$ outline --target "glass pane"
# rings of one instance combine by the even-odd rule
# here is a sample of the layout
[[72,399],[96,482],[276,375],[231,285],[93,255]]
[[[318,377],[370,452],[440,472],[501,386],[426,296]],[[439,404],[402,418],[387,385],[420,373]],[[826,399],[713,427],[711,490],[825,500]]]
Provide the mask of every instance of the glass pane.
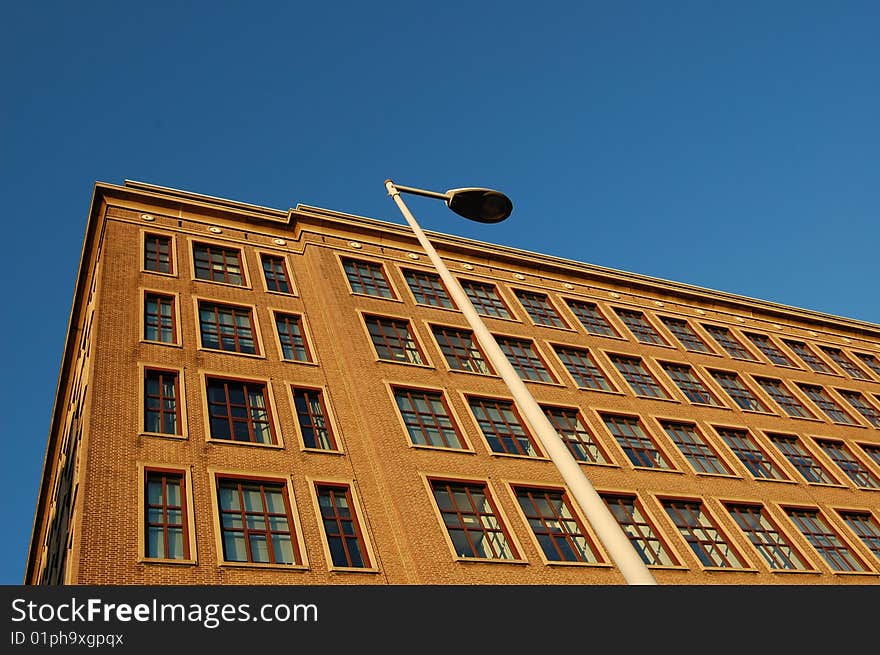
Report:
[[172,559],[182,559],[185,557],[183,536],[182,528],[172,528],[168,530],[168,551],[167,558]]
[[244,504],[247,511],[257,511],[262,512],[263,510],[262,497],[259,489],[245,488],[243,491]]
[[275,557],[277,563],[290,564],[294,564],[295,562],[292,542],[290,536],[286,535],[274,535],[272,543]]
[[251,549],[252,561],[257,562],[270,562],[268,547],[265,535],[259,534],[252,534],[249,536]]
[[147,534],[146,557],[165,558],[164,547],[164,536],[161,528],[149,528]]
[[286,510],[283,493],[279,490],[274,490],[266,489],[265,494],[267,509],[268,513],[279,514],[286,514]]
[[219,493],[220,507],[223,509],[227,509],[236,510],[240,509],[239,496],[237,488],[221,487]]
[[237,533],[224,533],[223,537],[224,551],[224,556],[227,561],[234,561],[241,562],[248,561],[244,535],[236,532]]

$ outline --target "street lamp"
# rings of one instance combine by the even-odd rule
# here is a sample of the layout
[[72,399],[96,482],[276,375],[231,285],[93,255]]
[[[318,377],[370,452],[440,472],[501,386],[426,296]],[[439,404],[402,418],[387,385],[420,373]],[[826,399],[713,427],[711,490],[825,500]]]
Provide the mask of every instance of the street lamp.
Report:
[[487,223],[497,223],[507,218],[512,211],[512,202],[503,194],[489,189],[475,188],[452,189],[444,193],[397,185],[390,179],[384,182],[388,193],[394,200],[447,287],[451,296],[464,315],[489,360],[506,384],[525,420],[562,476],[572,495],[627,582],[632,585],[657,585],[656,581],[636,550],[569,450],[499,346],[456,278],[452,275],[401,198],[401,192],[444,200],[453,211],[469,219]]

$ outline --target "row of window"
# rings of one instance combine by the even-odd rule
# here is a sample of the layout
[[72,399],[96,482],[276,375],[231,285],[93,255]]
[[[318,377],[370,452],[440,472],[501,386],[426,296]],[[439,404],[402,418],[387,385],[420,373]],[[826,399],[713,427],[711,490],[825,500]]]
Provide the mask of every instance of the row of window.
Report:
[[[794,339],[781,339],[793,355],[789,354],[767,334],[742,331],[747,340],[773,364],[791,368],[801,368],[796,359],[816,373],[838,374],[824,356],[852,379],[873,382],[870,371],[880,378],[880,359],[873,354],[854,352],[852,358],[840,348],[819,345],[822,356],[810,344]],[[193,246],[193,266],[196,279],[240,286],[246,285],[242,252],[238,248],[195,242]],[[344,257],[341,261],[352,293],[387,299],[397,298],[381,262]],[[447,309],[455,308],[438,274],[426,271],[406,268],[401,271],[417,303]],[[565,329],[570,327],[545,293],[515,289],[514,294],[535,325]],[[493,318],[513,319],[511,312],[493,284],[467,280],[459,280],[478,313]],[[620,338],[620,334],[596,303],[565,298],[566,304],[585,330],[592,335]],[[644,312],[615,306],[612,310],[638,342],[651,345],[670,346],[669,342]],[[166,235],[146,234],[144,238],[144,270],[162,273],[173,273],[172,237]],[[660,321],[686,351],[716,354],[708,343],[686,319],[660,315]],[[267,291],[293,293],[293,286],[284,257],[259,253]],[[703,328],[728,356],[738,360],[758,362],[758,357],[727,327],[702,323]]]
[[[246,477],[214,474],[217,528],[222,562],[307,567],[308,563],[289,484],[286,479]],[[525,561],[524,555],[497,503],[487,481],[431,478],[426,480],[449,545],[457,558],[468,560]],[[522,516],[547,563],[603,564],[603,557],[564,489],[514,484],[510,486]],[[195,561],[188,477],[184,470],[144,467],[144,555],[147,560]],[[349,484],[314,482],[312,486],[326,548],[333,569],[375,570],[375,560],[360,518],[361,511]],[[753,566],[738,549],[702,499],[657,498],[666,516],[703,567],[742,570]],[[721,502],[722,506],[771,571],[815,571],[802,549],[763,504],[745,502]],[[836,529],[819,509],[811,507],[782,507],[782,511],[808,544],[818,552],[831,570],[838,572],[873,572],[872,566]],[[601,493],[603,499],[646,565],[676,567],[684,565],[661,535],[639,497],[631,494]],[[839,518],[868,551],[880,562],[880,525],[868,510],[835,510]]]
[[[207,437],[214,440],[269,445],[281,445],[267,382],[204,376],[208,422]],[[453,450],[473,451],[443,391],[391,385],[394,404],[412,445]],[[526,426],[511,400],[466,394],[468,408],[491,453],[528,457],[542,457],[540,446]],[[186,436],[180,371],[144,367],[143,432],[151,435]],[[598,411],[600,420],[634,467],[674,471],[675,466],[647,423],[638,416]],[[290,384],[289,391],[302,445],[306,449],[339,452],[342,448],[323,389]],[[698,474],[736,475],[695,422],[657,418],[660,429]],[[594,436],[577,407],[544,406],[545,414],[578,462],[601,464],[613,464],[613,459]],[[880,489],[880,479],[860,457],[864,456],[880,467],[880,445],[861,444],[861,456],[843,441],[816,437],[812,441],[850,482],[861,489]],[[712,426],[717,435],[749,472],[757,479],[790,480],[748,429]],[[765,437],[809,483],[840,485],[840,479],[816,457],[806,440],[791,434],[767,432]]]

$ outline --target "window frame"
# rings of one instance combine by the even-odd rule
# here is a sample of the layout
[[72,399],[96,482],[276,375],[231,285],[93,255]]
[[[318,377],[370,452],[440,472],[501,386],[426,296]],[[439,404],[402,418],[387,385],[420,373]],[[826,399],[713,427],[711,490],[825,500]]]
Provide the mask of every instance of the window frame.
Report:
[[[389,272],[391,266],[381,259],[369,256],[364,256],[347,252],[335,252],[337,263],[349,294],[354,297],[369,298],[376,300],[402,303],[401,297]],[[355,291],[345,266],[346,260],[377,266],[380,270],[383,278],[391,296],[376,295],[360,291]],[[359,273],[358,278],[363,278]]]
[[[789,369],[803,370],[803,367],[798,364],[794,358],[773,339],[771,335],[752,331],[742,330],[742,333],[745,337],[761,354],[771,365]],[[781,357],[786,363],[781,363],[774,360],[774,357]],[[769,354],[758,343],[763,342],[771,354]]]
[[[845,408],[844,402],[840,402],[830,393],[828,388],[820,384],[799,382],[794,383],[799,390],[819,412],[823,416],[832,424],[837,425],[855,427],[864,427],[861,423],[850,414]],[[834,405],[841,414],[850,420],[844,421],[836,420],[825,408],[822,404],[811,395],[807,389],[818,390],[821,396],[824,394],[823,400]]]
[[[233,301],[221,300],[194,294],[192,298],[198,347],[198,351],[260,359],[266,359],[266,349],[263,342],[260,323],[256,305],[247,304]],[[249,315],[254,345],[256,353],[240,352],[236,350],[227,350],[211,348],[204,345],[203,338],[201,314],[201,307],[202,303],[221,308],[226,308],[236,310],[246,310]]]
[[[634,470],[646,470],[658,472],[679,473],[683,472],[675,464],[675,459],[671,457],[667,447],[652,430],[652,426],[647,424],[647,417],[626,410],[594,408],[591,410],[598,415],[599,422],[608,438],[614,443],[622,459]],[[616,433],[612,431],[605,418],[627,419],[635,422],[641,430],[642,435],[637,438],[639,443],[645,440],[651,444],[653,451],[666,466],[650,466],[634,462],[628,453],[626,448],[620,442]],[[642,448],[638,452],[649,453],[652,451]]]
[[[286,382],[285,385],[294,425],[301,451],[311,453],[344,454],[345,452],[341,431],[339,429],[334,411],[327,387],[322,385],[302,384],[298,382]],[[334,448],[321,448],[306,445],[300,422],[295,400],[295,389],[320,393],[320,400],[324,414],[323,418],[326,423]]]
[[[758,558],[771,573],[793,574],[800,573],[817,573],[815,565],[799,546],[787,526],[783,526],[773,514],[770,507],[759,501],[731,500],[722,500],[721,504],[740,533],[758,554]],[[805,568],[778,568],[771,565],[763,551],[752,540],[749,533],[740,524],[733,512],[733,508],[740,509],[746,509],[759,510],[760,517],[764,520],[782,541],[785,547],[792,550]],[[778,542],[771,544],[764,542],[762,546],[774,548],[780,547]],[[765,530],[759,534],[764,534]]]
[[[137,556],[136,561],[141,564],[153,565],[158,564],[166,564],[190,566],[198,564],[198,547],[196,535],[191,466],[179,466],[172,464],[138,460],[135,464],[138,478],[137,489],[138,524],[137,531]],[[181,490],[182,504],[186,526],[184,533],[185,547],[187,551],[187,557],[182,559],[158,558],[148,557],[146,553],[146,544],[147,532],[146,528],[147,478],[149,473],[167,473],[181,476],[183,489]]]
[[[501,350],[514,369],[523,381],[541,384],[560,385],[558,375],[550,365],[549,361],[542,351],[537,340],[525,336],[496,333],[491,334]],[[534,359],[543,368],[550,380],[539,379],[535,379],[528,377],[523,377],[519,367],[519,363],[521,358],[513,357],[506,352],[502,342],[506,344],[510,342],[518,342],[518,345],[525,350],[525,346],[529,347]],[[536,366],[532,366],[535,370],[539,370]],[[533,361],[530,357],[528,361]]]
[[[504,321],[521,322],[518,316],[513,312],[511,304],[504,296],[500,285],[494,281],[490,282],[483,281],[467,277],[458,277],[457,280],[460,285],[473,306],[476,312],[480,317]],[[493,314],[484,313],[481,309],[485,303],[475,303],[467,291],[468,284],[478,285],[484,287],[491,287],[501,306],[505,309],[507,316],[500,316]]]
[[[474,375],[498,377],[498,376],[472,329],[455,325],[446,324],[434,322],[427,322],[427,327],[428,331],[444,365],[449,372],[462,373]],[[482,361],[486,368],[486,372],[452,367],[446,354],[435,332],[435,328],[445,331],[469,335],[474,348],[480,355]],[[469,358],[465,361],[476,361]],[[462,359],[456,356],[457,361]]]
[[[280,416],[275,401],[275,392],[271,378],[249,375],[245,377],[225,372],[199,369],[199,373],[204,435],[205,441],[212,444],[227,444],[232,446],[245,447],[264,448],[280,450],[285,448],[284,437],[279,421]],[[210,379],[216,379],[232,382],[259,384],[263,385],[266,397],[266,408],[269,414],[268,423],[273,440],[270,444],[250,441],[240,441],[213,437],[211,431],[211,422],[210,405],[208,401],[208,383]]]
[[[840,376],[815,349],[808,342],[797,339],[789,338],[787,339],[781,339],[782,343],[800,360],[807,369],[814,373],[824,374]],[[810,360],[815,360],[819,366],[812,364]],[[802,356],[801,350],[805,352],[807,357]]]
[[[476,432],[480,436],[488,454],[494,457],[501,457],[520,458],[530,460],[546,460],[547,456],[538,440],[524,420],[513,399],[483,392],[473,392],[461,390],[459,392],[468,411],[469,417]],[[508,405],[524,435],[525,440],[529,443],[534,453],[529,455],[528,451],[522,452],[509,452],[505,449],[497,451],[492,448],[489,438],[483,430],[471,404],[471,400],[487,401],[500,405]],[[499,445],[504,449],[503,442],[499,438]],[[514,437],[518,444],[518,438]]]
[[[572,331],[571,327],[557,306],[553,301],[548,293],[541,291],[515,287],[511,287],[511,291],[533,326],[568,331]],[[555,316],[560,325],[549,323],[538,322],[530,310],[531,305],[526,304],[520,294],[531,296],[539,299],[546,304],[546,309],[542,309],[539,315]]]
[[[575,345],[557,342],[549,342],[549,346],[565,373],[577,389],[581,390],[624,395],[618,387],[618,383],[607,368],[607,364],[601,360],[591,349],[580,345]],[[566,351],[576,351],[588,361],[592,363],[599,375],[605,382],[608,388],[606,389],[582,385],[560,354],[560,349]],[[590,374],[591,378],[597,377]]]
[[[446,390],[440,387],[432,387],[419,384],[415,385],[411,382],[398,382],[386,380],[384,382],[407,445],[412,448],[444,451],[442,452],[475,453],[466,431],[462,428],[463,424]],[[429,444],[420,444],[414,443],[410,435],[409,429],[397,403],[396,391],[402,391],[419,392],[439,395],[453,428],[457,435],[462,448],[454,448],[446,446],[437,446]]]
[[[280,362],[313,366],[318,366],[316,351],[309,326],[307,318],[304,313],[298,310],[268,306],[267,309],[271,319],[272,331]],[[305,350],[309,358],[308,360],[288,359],[284,357],[284,350],[277,324],[277,319],[278,315],[298,316]]]
[[[298,286],[295,281],[289,253],[266,250],[257,248],[255,251],[256,257],[259,264],[261,278],[264,292],[269,294],[273,294],[284,297],[299,297]],[[280,259],[284,269],[285,277],[289,288],[288,292],[269,289],[265,268],[264,258]]]
[[[817,456],[806,440],[799,435],[788,432],[764,429],[764,436],[797,474],[803,482],[811,486],[824,487],[840,487],[844,486],[833,472],[829,468],[822,459]],[[827,477],[829,481],[813,480],[809,479],[804,473],[801,467],[791,460],[794,455],[800,458],[809,458],[810,462],[808,468],[812,470],[817,469]],[[794,443],[797,449],[801,451],[795,454],[789,454],[778,444],[780,440]]]
[[[188,417],[186,402],[186,392],[184,368],[138,361],[138,370],[140,389],[138,400],[138,435],[144,437],[185,440],[189,438]],[[154,371],[172,373],[177,376],[177,412],[180,434],[153,432],[145,430],[146,412],[145,404],[146,400],[146,391],[145,384],[147,371]]]
[[[643,399],[669,402],[676,403],[680,403],[673,392],[656,372],[647,357],[638,354],[606,351],[602,351],[604,355],[608,360],[621,380],[625,383],[625,387],[634,397]],[[649,378],[653,380],[655,384],[666,396],[659,396],[643,394],[638,391],[622,371],[615,360],[615,358],[621,358],[638,362]]]
[[[744,361],[749,362],[762,363],[761,359],[756,355],[752,349],[734,330],[731,326],[702,322],[701,326],[726,356],[737,361]],[[734,343],[733,351],[727,349],[729,348],[713,334],[712,329],[726,332],[730,342]],[[734,350],[736,352],[742,351],[747,354],[748,358],[733,355]]]
[[[140,245],[139,249],[140,261],[140,272],[152,275],[159,275],[170,277],[177,278],[179,274],[179,268],[176,243],[176,234],[168,231],[143,228],[140,231]],[[151,236],[161,237],[169,239],[169,258],[170,272],[165,272],[146,268],[146,252],[147,238]]]
[[[646,311],[642,308],[638,307],[612,306],[612,310],[615,316],[631,335],[635,343],[664,348],[674,348]],[[641,319],[656,336],[660,343],[655,342],[653,339],[649,341],[645,341],[639,338],[639,333],[633,329],[624,317],[623,314],[639,315]]]
[[[860,382],[873,382],[872,376],[863,369],[861,365],[852,358],[840,347],[828,345],[820,345],[819,348],[825,355],[839,370],[843,372],[843,377]],[[855,375],[850,371],[856,371],[858,375]]]
[[[730,409],[723,402],[716,390],[703,378],[702,374],[698,371],[697,367],[689,363],[666,360],[657,360],[659,367],[674,385],[678,392],[689,404],[701,407],[706,407],[720,409]],[[679,369],[687,369],[691,377],[703,390],[713,402],[699,402],[690,397],[687,391],[681,385],[677,379],[673,377],[667,367],[673,367]]]
[[[685,461],[693,473],[698,476],[704,476],[734,478],[740,478],[718,447],[711,438],[708,431],[702,428],[697,421],[691,418],[678,418],[662,416],[652,416],[653,421],[658,425],[663,436],[673,444],[677,452]],[[711,462],[711,458],[706,457],[706,451],[713,456],[723,471],[708,471],[698,470],[687,453],[683,450],[681,445],[670,435],[667,426],[674,426],[689,427],[695,432],[703,447],[696,446],[701,451],[696,459],[704,458]]]
[[[880,429],[880,409],[872,403],[869,394],[863,392],[855,389],[845,389],[836,387],[832,389],[856,412],[858,420],[863,421],[873,428]],[[863,405],[873,412],[870,416],[865,414],[853,401],[849,395],[858,395],[861,400]]]
[[[747,426],[711,423],[710,426],[717,437],[744,470],[753,480],[761,482],[774,482],[795,483],[787,470],[776,457],[777,450],[775,444],[772,450],[764,443],[755,430]],[[779,477],[757,476],[738,453],[741,449],[736,449],[729,444],[723,432],[735,433],[736,437],[750,444],[747,452],[756,452],[761,455],[760,464],[763,469],[768,463],[772,469],[778,473]],[[754,458],[747,461],[754,462]]]
[[[375,553],[365,512],[355,480],[330,476],[324,476],[318,477],[306,476],[314,511],[314,515],[317,522],[321,537],[321,545],[325,563],[328,571],[344,573],[379,573],[378,559]],[[358,567],[341,566],[334,564],[328,536],[325,528],[319,500],[319,487],[332,487],[346,490],[348,497],[353,519],[358,529],[358,534],[363,550],[362,556],[370,566]]]
[[[191,281],[197,283],[214,284],[231,288],[253,290],[250,278],[249,267],[244,246],[231,241],[221,241],[194,235],[188,237],[190,273]],[[237,251],[242,278],[242,284],[236,284],[228,282],[196,277],[196,247],[202,245],[218,249]]]
[[[860,575],[869,574],[873,572],[859,553],[860,549],[851,541],[846,533],[842,531],[829,519],[828,514],[815,505],[809,505],[785,503],[781,505],[781,509],[801,539],[806,543],[817,558],[833,575]],[[857,564],[861,566],[861,570],[839,570],[833,567],[826,557],[823,550],[819,550],[813,542],[791,516],[791,512],[811,513],[818,517],[828,530],[825,534],[830,534],[836,538],[839,543],[834,546],[836,552],[841,544],[845,548]],[[847,525],[846,531],[851,532]]]
[[[416,328],[416,320],[410,317],[358,309],[357,313],[360,318],[360,323],[373,357],[373,361],[379,363],[385,363],[426,368],[435,368]],[[380,319],[406,323],[408,335],[411,339],[422,361],[417,362],[381,358],[369,328],[368,319]],[[407,353],[406,348],[403,353]]]
[[[804,401],[799,395],[800,391],[795,392],[782,378],[778,378],[761,375],[753,375],[752,377],[755,382],[769,399],[774,404],[778,407],[783,415],[787,418],[818,422],[823,420],[813,413]],[[774,395],[769,392],[763,382],[776,383],[780,387],[806,412],[807,416],[803,416],[792,414],[787,408],[789,404],[783,405]]]
[[[841,523],[843,523],[853,536],[858,539],[864,550],[870,553],[877,561],[873,569],[880,569],[880,521],[875,513],[868,509],[863,508],[843,507],[835,506],[833,509]],[[874,547],[867,543],[864,536],[855,530],[847,519],[847,516],[857,515],[863,518],[867,517],[877,531],[875,536],[873,533],[870,537],[878,539],[878,545]]]
[[[729,399],[733,408],[744,413],[778,416],[767,402],[767,399],[762,397],[749,382],[746,378],[745,373],[734,370],[715,368],[707,368],[707,372],[717,387],[719,387]],[[719,373],[726,376],[734,376],[741,385],[763,408],[759,409],[746,408],[741,405],[725,386],[718,381],[715,373]]]
[[[427,269],[423,269],[410,266],[400,266],[400,272],[403,278],[406,287],[414,304],[421,307],[428,307],[445,311],[460,312],[455,303],[440,275],[434,271]],[[419,301],[408,277],[408,273],[415,273],[435,278],[443,290],[451,306],[447,307],[441,304],[424,303]],[[432,296],[439,296],[436,293]],[[425,288],[420,285],[420,288]]]
[[[624,499],[632,501],[633,509],[641,515],[643,524],[647,525],[651,532],[651,536],[658,542],[671,561],[669,564],[657,563],[645,563],[650,568],[670,570],[676,569],[687,570],[679,553],[671,544],[667,532],[659,528],[658,520],[654,510],[650,508],[635,491],[625,490],[599,490],[599,495],[610,511],[615,514],[609,501],[613,499]],[[615,516],[628,538],[630,543],[634,543],[629,533]],[[640,529],[640,541],[650,541],[650,538],[646,538]]]
[[[880,477],[863,461],[852,447],[844,439],[814,436],[813,440],[822,453],[836,468],[847,482],[860,490],[875,491],[880,490]],[[835,447],[849,457],[847,461],[852,462],[858,466],[861,473],[873,482],[874,486],[861,484],[852,476],[849,468],[845,468],[841,463],[841,459],[837,458],[826,449],[826,445]]]
[[[140,306],[139,309],[139,340],[142,343],[173,347],[182,348],[182,329],[179,292],[173,291],[168,291],[151,288],[139,287]],[[147,339],[146,332],[147,306],[147,300],[149,296],[155,296],[171,300],[174,341],[170,342]]]
[[[606,338],[620,340],[627,340],[621,335],[617,326],[609,319],[607,314],[596,300],[581,298],[575,298],[568,296],[563,296],[562,299],[564,305],[574,318],[574,325],[578,325],[588,335],[594,337]],[[578,311],[571,304],[582,305],[588,308],[592,307],[593,311],[600,317],[602,321],[607,327],[610,334],[606,334],[603,332],[595,332],[587,326],[598,321],[584,323]]]
[[[606,448],[596,434],[595,428],[588,420],[584,410],[577,406],[541,402],[539,406],[562,439],[569,451],[578,463],[599,466],[618,466]],[[594,447],[604,461],[597,461],[589,459],[580,459],[572,452],[571,440],[561,434],[557,425],[548,415],[548,410],[555,411],[573,412],[588,435]],[[579,439],[578,443],[585,443]]]
[[[681,542],[685,544],[688,553],[703,571],[750,571],[755,570],[754,566],[731,536],[728,527],[720,521],[710,505],[705,499],[680,496],[665,495],[657,498],[663,510],[664,516]],[[737,561],[737,564],[731,564],[727,566],[704,563],[669,512],[668,503],[681,503],[696,504],[700,506],[700,514],[707,518],[708,523],[721,538],[723,542],[732,553]],[[701,522],[697,527],[701,530],[706,530],[705,526]],[[717,540],[712,544],[719,544]]]

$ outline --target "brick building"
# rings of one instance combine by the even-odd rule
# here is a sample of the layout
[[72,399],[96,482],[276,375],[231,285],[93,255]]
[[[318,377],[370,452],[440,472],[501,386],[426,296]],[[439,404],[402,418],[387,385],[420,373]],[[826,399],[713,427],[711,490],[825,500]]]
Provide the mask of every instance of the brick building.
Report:
[[[25,584],[623,584],[621,576],[532,434],[407,226],[306,206],[281,211],[140,183],[96,184],[85,235],[26,568]],[[431,238],[580,465],[661,584],[877,584],[880,580],[880,329],[877,325],[441,234]]]

